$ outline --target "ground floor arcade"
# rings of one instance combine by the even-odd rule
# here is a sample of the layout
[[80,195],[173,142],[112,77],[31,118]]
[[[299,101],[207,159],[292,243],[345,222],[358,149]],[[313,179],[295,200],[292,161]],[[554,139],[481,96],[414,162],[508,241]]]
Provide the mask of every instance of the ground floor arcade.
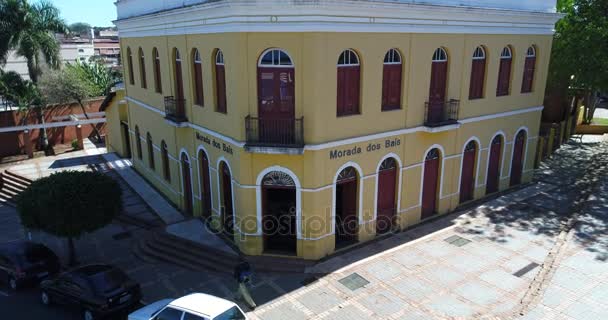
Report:
[[461,120],[459,124],[441,131],[413,128],[314,145],[306,145],[299,154],[270,154],[261,150],[256,151],[246,150],[244,143],[193,124],[177,127],[165,122],[161,114],[132,101],[128,101],[127,118],[123,120],[122,141],[129,146],[135,169],[177,206],[190,215],[208,219],[247,254],[279,254],[311,259],[319,259],[338,250],[392,231],[402,229],[453,210],[462,204],[531,180],[541,108],[529,108],[488,117]]

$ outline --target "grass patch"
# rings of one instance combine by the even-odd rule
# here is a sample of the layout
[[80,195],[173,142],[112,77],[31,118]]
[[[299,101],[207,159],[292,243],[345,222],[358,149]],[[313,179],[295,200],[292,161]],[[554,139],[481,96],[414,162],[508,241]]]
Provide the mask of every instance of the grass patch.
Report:
[[593,118],[592,123],[592,124],[601,125],[608,125],[608,119],[604,118]]

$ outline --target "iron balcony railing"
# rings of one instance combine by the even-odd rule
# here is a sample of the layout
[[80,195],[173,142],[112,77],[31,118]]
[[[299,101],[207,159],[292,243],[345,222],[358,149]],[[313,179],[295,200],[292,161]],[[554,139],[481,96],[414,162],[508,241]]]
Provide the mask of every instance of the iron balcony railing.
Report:
[[248,116],[245,118],[246,132],[246,141],[247,145],[252,146],[277,147],[296,148],[300,148],[304,146],[303,129],[303,118],[290,118],[286,119],[276,118],[260,118]]
[[173,96],[167,96],[164,98],[165,110],[165,118],[174,122],[179,123],[188,121],[185,111],[185,107],[186,103],[185,99],[178,99]]
[[437,127],[454,124],[458,122],[459,100],[452,99],[448,101],[436,101],[438,102],[431,101],[425,103],[425,118],[424,125],[428,127]]

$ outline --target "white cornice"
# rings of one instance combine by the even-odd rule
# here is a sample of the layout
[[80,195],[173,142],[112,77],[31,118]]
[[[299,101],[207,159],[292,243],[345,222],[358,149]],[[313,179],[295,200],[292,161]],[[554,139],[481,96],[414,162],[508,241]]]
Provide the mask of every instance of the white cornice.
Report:
[[555,23],[561,15],[553,13],[470,7],[461,7],[388,2],[350,1],[321,1],[315,5],[301,5],[295,6],[287,1],[283,4],[279,4],[275,1],[264,1],[246,2],[235,0],[199,4],[115,21],[122,38],[151,36],[237,32],[391,32],[414,33],[463,33],[486,34],[552,34]]

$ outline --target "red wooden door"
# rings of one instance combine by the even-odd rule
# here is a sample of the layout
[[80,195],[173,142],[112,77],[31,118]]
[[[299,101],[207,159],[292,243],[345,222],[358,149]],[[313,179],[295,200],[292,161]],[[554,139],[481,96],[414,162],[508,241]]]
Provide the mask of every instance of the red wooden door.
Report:
[[521,183],[521,181],[523,170],[523,161],[525,141],[526,134],[522,130],[516,137],[514,148],[514,152],[511,167],[510,187]]
[[447,73],[448,65],[447,61],[435,61],[432,63],[431,78],[431,82],[429,98],[429,107],[427,121],[430,122],[439,122],[442,120],[447,84]]
[[342,225],[341,232],[342,230],[341,238],[345,240],[352,240],[356,239],[358,230],[357,211],[357,180],[352,180],[347,182],[341,183],[342,199],[342,204],[341,221]]
[[474,191],[475,175],[474,175],[476,155],[477,151],[475,142],[470,142],[467,146],[463,155],[463,160],[461,176],[460,195],[460,203],[462,203],[473,199]]
[[382,110],[390,110],[399,109],[401,105],[401,97],[402,75],[402,64],[385,64],[383,68],[383,81],[382,86],[383,90],[382,99]]
[[223,199],[222,203],[223,207],[222,218],[225,232],[231,235],[233,234],[233,214],[232,197],[231,174],[229,168],[224,164],[222,164],[222,183]]
[[384,161],[378,174],[378,178],[377,207],[377,219],[376,224],[377,233],[381,234],[390,231],[394,225],[394,219],[396,211],[396,195],[397,173],[397,169],[395,160],[391,158]]
[[502,150],[502,140],[500,136],[496,136],[492,142],[490,149],[490,157],[489,162],[487,182],[486,189],[486,194],[497,192],[499,190],[500,170],[500,161]]
[[497,89],[497,96],[504,96],[509,94],[510,85],[511,69],[512,58],[501,58],[500,62],[498,82]]
[[470,86],[469,99],[478,99],[483,97],[483,92],[485,79],[485,75],[486,59],[474,59],[472,62],[471,78],[470,82]]
[[293,140],[294,134],[295,102],[295,81],[294,68],[280,68],[258,67],[258,109],[260,140],[264,142],[289,142]]
[[527,57],[525,61],[523,81],[522,84],[522,88],[521,92],[523,93],[527,93],[532,91],[534,77],[535,67],[536,58],[534,57]]
[[176,111],[178,116],[182,116],[185,115],[184,96],[183,79],[182,70],[181,59],[177,58],[175,62],[175,77],[176,95],[175,100],[176,98]]
[[437,192],[439,179],[440,155],[439,151],[436,149],[432,149],[426,157],[424,168],[422,203],[422,219],[432,216],[436,213]]
[[216,64],[216,89],[217,107],[217,111],[220,112],[226,113],[227,111],[226,89],[225,70],[225,66],[222,64]]
[[192,186],[190,170],[191,169],[189,160],[185,154],[182,154],[182,172],[183,182],[184,210],[186,214],[191,216],[193,211],[192,196]]
[[203,217],[208,218],[211,216],[211,195],[210,191],[211,189],[209,171],[209,163],[208,158],[205,152],[201,151],[199,155],[200,174],[201,184],[201,197],[203,202],[202,207],[203,212]]
[[359,111],[360,85],[360,66],[344,66],[338,68],[338,86],[337,90],[338,94],[338,111],[337,109],[338,116],[343,115],[357,114]]

